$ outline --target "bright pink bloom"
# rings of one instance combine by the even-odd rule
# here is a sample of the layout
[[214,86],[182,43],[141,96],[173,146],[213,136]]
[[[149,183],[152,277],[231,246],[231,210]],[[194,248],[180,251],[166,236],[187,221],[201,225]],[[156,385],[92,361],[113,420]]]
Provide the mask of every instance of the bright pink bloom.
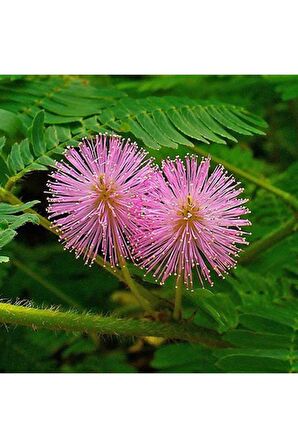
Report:
[[182,276],[184,282],[187,287],[193,288],[193,268],[197,271],[201,285],[205,279],[212,285],[210,271],[207,266],[211,266],[219,276],[223,276],[232,267],[236,264],[234,259],[240,250],[235,244],[247,244],[241,230],[241,226],[247,226],[252,224],[246,219],[240,217],[250,211],[241,205],[248,200],[237,198],[244,189],[236,188],[240,182],[236,183],[234,178],[220,165],[216,167],[212,174],[208,177],[210,158],[203,159],[199,164],[196,156],[187,156],[184,164],[178,157],[173,161],[168,159],[163,162],[162,172],[156,173],[156,180],[157,188],[150,191],[147,205],[145,225],[134,239],[135,255],[140,261],[140,266],[151,272],[162,285],[171,274],[177,276],[177,281]]
[[105,261],[109,261],[113,267],[118,265],[122,257],[129,257],[130,251],[128,240],[132,234],[136,232],[142,220],[142,209],[144,201],[144,195],[150,190],[151,182],[151,177],[154,172],[151,160],[146,158],[147,153],[143,150],[139,150],[136,144],[115,136],[99,135],[92,140],[83,139],[78,149],[71,147],[65,153],[65,160],[56,164],[56,169],[51,175],[52,180],[48,184],[51,195],[48,209],[50,217],[54,225],[58,230],[61,238],[65,243],[65,248],[75,251],[77,257],[82,255],[87,263],[93,263],[98,253],[102,253]]

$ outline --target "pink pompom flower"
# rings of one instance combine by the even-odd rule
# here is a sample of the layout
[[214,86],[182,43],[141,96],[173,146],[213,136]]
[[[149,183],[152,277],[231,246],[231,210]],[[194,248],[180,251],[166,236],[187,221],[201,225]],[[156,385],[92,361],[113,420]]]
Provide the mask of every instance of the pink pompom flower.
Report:
[[93,140],[83,139],[78,148],[69,147],[66,151],[64,160],[57,163],[48,185],[50,194],[48,211],[50,219],[57,230],[67,249],[75,251],[76,257],[83,256],[86,264],[92,264],[98,253],[102,253],[105,261],[109,261],[113,268],[122,263],[124,259],[130,256],[129,237],[137,231],[143,218],[142,208],[146,200],[145,196],[152,186],[151,177],[155,170],[152,164],[152,160],[146,158],[147,153],[129,140],[115,136],[97,135]]
[[134,237],[134,252],[140,266],[153,274],[162,285],[170,275],[177,276],[176,287],[182,279],[187,288],[193,289],[193,271],[196,271],[201,284],[206,280],[212,285],[209,266],[220,276],[224,276],[230,268],[236,266],[235,258],[240,250],[235,244],[247,244],[240,227],[252,225],[249,220],[241,217],[250,211],[242,205],[248,200],[237,198],[243,191],[233,177],[219,164],[209,176],[210,158],[204,158],[199,163],[196,155],[185,157],[185,163],[178,157],[174,160],[167,159],[163,164],[161,172],[156,173],[156,188],[149,192],[150,199],[147,203],[146,218],[141,229]]

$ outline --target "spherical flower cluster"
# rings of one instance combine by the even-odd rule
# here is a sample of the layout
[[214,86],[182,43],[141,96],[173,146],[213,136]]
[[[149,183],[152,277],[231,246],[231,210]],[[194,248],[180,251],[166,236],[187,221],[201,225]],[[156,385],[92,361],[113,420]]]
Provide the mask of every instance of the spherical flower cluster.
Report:
[[136,144],[115,136],[99,135],[93,140],[83,139],[78,149],[71,147],[65,153],[65,160],[57,163],[48,185],[50,194],[48,211],[50,217],[61,238],[65,243],[65,248],[75,251],[77,257],[83,255],[86,262],[92,264],[98,253],[103,254],[105,261],[109,261],[112,267],[119,265],[123,259],[130,256],[129,238],[139,229],[143,217],[142,210],[148,193],[152,187],[151,178],[155,170],[150,159],[146,159],[147,153],[143,150],[139,150]]
[[205,280],[212,284],[210,273],[208,265],[220,276],[224,276],[230,268],[234,267],[236,263],[234,259],[240,250],[235,244],[247,244],[243,236],[245,232],[241,231],[241,226],[247,226],[251,224],[248,220],[241,217],[250,211],[242,205],[248,200],[237,198],[244,191],[230,174],[219,164],[209,177],[210,158],[205,158],[199,164],[197,156],[186,156],[185,163],[178,157],[174,160],[167,159],[162,166],[162,171],[156,174],[157,182],[156,188],[151,190],[149,194],[151,198],[150,206],[146,211],[147,219],[134,237],[135,257],[140,260],[141,266],[150,272],[163,284],[168,277],[172,275],[177,276],[177,284],[181,277],[187,288],[193,288],[193,271],[195,270],[201,283]]
[[237,197],[244,191],[220,164],[210,175],[210,158],[203,158],[200,162],[195,155],[185,156],[185,162],[178,157],[174,160],[164,160],[161,170],[155,167],[145,151],[138,148],[136,144],[116,136],[99,135],[91,140],[83,139],[78,148],[67,148],[65,159],[57,164],[48,184],[50,193],[49,215],[67,249],[74,250],[77,257],[82,255],[87,263],[92,263],[99,252],[113,266],[124,264],[124,258],[129,258],[148,272],[152,273],[162,285],[171,274],[177,277],[177,283],[183,281],[187,288],[193,289],[195,270],[202,285],[206,281],[212,284],[210,267],[220,276],[224,276],[236,264],[235,260],[240,250],[237,245],[246,243],[242,227],[251,223],[242,216],[250,212],[243,204],[248,200]]

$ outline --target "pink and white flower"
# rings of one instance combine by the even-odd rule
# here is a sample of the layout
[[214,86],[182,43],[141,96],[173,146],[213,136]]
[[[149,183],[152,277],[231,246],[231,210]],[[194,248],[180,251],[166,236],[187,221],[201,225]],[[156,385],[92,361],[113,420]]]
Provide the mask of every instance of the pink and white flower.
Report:
[[177,276],[177,284],[181,277],[187,288],[193,289],[193,271],[196,271],[202,286],[205,279],[212,284],[209,266],[220,276],[224,276],[229,270],[236,265],[235,259],[240,251],[236,244],[247,244],[244,237],[245,232],[241,231],[241,227],[251,225],[250,221],[241,217],[250,211],[242,205],[248,200],[237,198],[243,191],[233,177],[220,164],[209,176],[210,158],[205,158],[199,163],[195,155],[185,157],[185,163],[178,157],[174,160],[167,159],[163,162],[162,171],[155,174],[156,188],[149,191],[146,209],[146,220],[140,223],[142,228],[138,230],[133,239],[135,256],[141,267],[152,273],[162,285],[170,275]]
[[147,153],[143,150],[138,148],[136,144],[116,136],[99,135],[91,140],[83,139],[78,148],[69,147],[65,153],[65,160],[57,163],[48,185],[50,193],[48,212],[53,225],[57,229],[66,249],[74,250],[77,257],[83,256],[87,263],[93,263],[98,253],[102,254],[105,261],[109,261],[112,266],[118,266],[122,259],[130,256],[129,237],[137,232],[143,219],[143,205],[152,186],[151,178],[155,170],[150,159],[146,158]]

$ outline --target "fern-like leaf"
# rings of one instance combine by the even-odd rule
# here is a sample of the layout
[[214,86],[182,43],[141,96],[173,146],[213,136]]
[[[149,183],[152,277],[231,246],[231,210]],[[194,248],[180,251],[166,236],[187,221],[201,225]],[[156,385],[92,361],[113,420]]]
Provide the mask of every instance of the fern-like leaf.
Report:
[[0,168],[2,166],[2,170],[0,178],[0,183],[4,184],[14,177],[20,178],[25,174],[31,171],[36,171],[47,170],[49,166],[54,166],[55,162],[54,155],[63,153],[66,144],[76,144],[77,140],[73,140],[69,128],[51,126],[47,128],[44,127],[44,111],[39,111],[34,118],[31,126],[29,130],[30,137],[23,140],[19,143],[15,143],[12,147],[8,155],[5,155],[3,149],[4,145],[4,141],[0,142]]
[[9,83],[0,84],[0,107],[9,111],[17,114],[25,127],[29,127],[33,117],[41,110],[45,110],[45,123],[49,125],[71,123],[81,123],[83,118],[93,116],[100,113],[102,109],[110,107],[120,98],[126,95],[122,92],[114,88],[100,88],[94,87],[73,77],[42,77],[42,83],[39,76],[32,79],[22,79],[13,83]]
[[250,135],[257,134],[263,135],[266,124],[263,120],[240,107],[222,104],[213,104],[201,103],[190,98],[169,97],[151,97],[140,99],[128,98],[126,94],[115,88],[96,88],[88,84],[83,84],[77,80],[52,77],[41,82],[37,80],[21,80],[13,83],[0,85],[1,100],[0,107],[6,108],[20,119],[24,127],[28,129],[27,139],[14,144],[8,155],[2,151],[2,160],[0,157],[0,169],[3,165],[0,181],[14,182],[30,171],[45,170],[55,162],[55,154],[61,154],[67,145],[76,145],[82,137],[105,131],[131,135],[150,149],[164,148],[175,149],[179,146],[194,147],[194,141],[205,143],[213,142],[223,144],[228,140],[237,141],[234,134]]
[[192,139],[205,143],[215,142],[225,144],[227,140],[237,141],[230,131],[244,135],[265,134],[260,128],[266,127],[266,123],[258,117],[251,114],[241,107],[218,104],[200,104],[196,101],[188,98],[168,97],[150,97],[145,99],[137,99],[125,98],[118,101],[113,107],[106,110],[99,116],[99,120],[104,127],[110,128],[118,132],[131,132],[134,136],[143,141],[146,146],[153,149],[159,149],[165,146],[176,148],[180,145],[193,146]]

